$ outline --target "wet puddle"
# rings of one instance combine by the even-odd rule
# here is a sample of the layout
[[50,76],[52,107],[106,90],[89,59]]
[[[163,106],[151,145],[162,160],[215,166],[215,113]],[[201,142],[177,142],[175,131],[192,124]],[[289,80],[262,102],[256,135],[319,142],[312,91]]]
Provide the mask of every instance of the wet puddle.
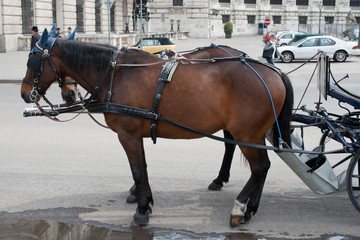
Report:
[[[196,240],[249,240],[275,240],[275,238],[271,238],[257,237],[251,234],[245,233],[204,234],[199,234],[183,231],[156,229],[149,229],[138,227],[120,229],[120,227],[108,225],[106,226],[98,226],[86,224],[85,225],[64,223],[52,220],[29,220],[21,219],[8,223],[0,223],[0,240],[29,240],[33,239],[50,240],[120,240]],[[330,236],[325,236],[317,239],[336,240],[358,240],[358,237]]]
[[112,230],[112,226],[100,227],[86,224],[82,225],[63,223],[51,220],[29,220],[21,219],[11,223],[0,223],[0,240],[26,240],[30,239],[53,240],[105,240],[157,240],[184,240],[186,239],[193,240],[197,239],[206,240],[241,239],[246,240],[251,240],[258,239],[249,234],[244,233],[238,234],[207,234],[196,234],[191,232],[170,230],[151,229],[147,229],[139,227],[128,228],[127,230]]

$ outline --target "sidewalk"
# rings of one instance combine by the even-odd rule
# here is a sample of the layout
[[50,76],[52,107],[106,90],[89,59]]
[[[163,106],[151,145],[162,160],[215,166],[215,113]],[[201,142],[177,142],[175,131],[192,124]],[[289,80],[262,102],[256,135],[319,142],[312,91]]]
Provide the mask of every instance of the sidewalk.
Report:
[[[233,37],[229,39],[226,39],[222,37],[217,38],[201,39],[196,39],[188,38],[190,39],[179,40],[175,41],[177,51],[190,50],[200,47],[208,46],[212,43],[219,45],[225,45],[241,50],[245,52],[252,57],[256,59],[261,55],[262,49],[264,45],[262,41],[262,36],[257,35],[255,36]],[[24,77],[26,72],[26,65],[28,57],[29,51],[14,51],[16,52],[0,53],[0,83],[20,83]]]
[[15,51],[17,52],[0,53],[0,83],[20,83],[24,77],[26,72],[27,67],[26,66],[27,61],[29,52],[27,51]]

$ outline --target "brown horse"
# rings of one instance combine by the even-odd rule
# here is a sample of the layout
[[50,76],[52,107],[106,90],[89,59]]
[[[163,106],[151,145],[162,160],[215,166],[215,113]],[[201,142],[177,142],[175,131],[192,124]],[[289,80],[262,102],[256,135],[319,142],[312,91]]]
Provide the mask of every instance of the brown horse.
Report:
[[[209,47],[202,47],[195,49],[196,50],[181,55],[188,59],[210,59],[215,58],[228,57],[247,56],[246,53],[230,47],[228,46],[211,44]],[[229,143],[225,143],[225,152],[223,158],[222,164],[218,175],[212,182],[208,187],[209,190],[215,191],[219,191],[223,186],[223,184],[228,182],[230,177],[230,170],[233,157],[236,145]],[[224,138],[234,140],[234,139],[230,132],[225,129],[223,130]],[[191,63],[201,63],[201,61],[197,62],[190,62]]]
[[[249,63],[264,80],[272,97],[274,108],[272,108],[269,95],[263,84],[252,70],[240,60],[208,62],[201,64],[179,64],[172,77],[171,83],[165,85],[157,111],[163,117],[195,129],[208,133],[214,133],[225,128],[236,140],[265,145],[265,133],[275,123],[274,110],[277,114],[280,128],[285,141],[289,143],[291,114],[293,94],[289,79],[283,73],[282,77],[275,71],[261,64]],[[42,50],[34,52],[29,58],[28,62],[36,61],[36,58],[45,57],[43,68],[28,67],[21,89],[21,95],[25,102],[38,101],[60,74],[74,78],[86,90],[95,94],[91,95],[100,103],[106,103],[109,97],[111,60],[116,55],[114,50],[90,43],[56,40],[49,53]],[[115,58],[117,62],[115,69],[110,105],[134,107],[138,109],[151,109],[164,61],[150,54],[136,50],[120,51]],[[139,197],[137,212],[134,216],[134,222],[141,225],[147,224],[149,220],[150,203],[154,203],[148,180],[143,142],[143,137],[150,137],[150,120],[146,118],[136,118],[122,114],[104,113],[106,124],[115,132],[127,155]],[[231,214],[230,226],[235,226],[243,220],[245,214],[250,216],[256,212],[270,163],[266,150],[240,146],[242,152],[248,161],[251,169],[251,177],[236,199]],[[202,137],[198,134],[180,129],[160,120],[157,124],[157,136],[174,139],[189,139]],[[47,49],[46,42],[43,37],[48,31],[44,31],[40,41],[40,47]],[[139,64],[134,67],[128,64]]]
[[[230,47],[228,46],[211,44],[210,46],[204,47],[200,47],[190,51],[184,51],[184,54],[179,54],[182,58],[193,60],[193,61],[182,60],[183,63],[195,64],[198,63],[203,63],[203,61],[196,61],[198,60],[227,57],[247,56],[246,53]],[[215,191],[219,191],[223,186],[223,184],[229,182],[231,164],[236,145],[229,143],[225,143],[225,152],[219,174],[208,187],[209,190]],[[131,187],[130,192],[131,193],[127,199],[127,203],[133,203],[137,202],[138,198],[135,184]],[[235,139],[232,136],[228,131],[224,129],[223,132],[225,138],[233,140]]]

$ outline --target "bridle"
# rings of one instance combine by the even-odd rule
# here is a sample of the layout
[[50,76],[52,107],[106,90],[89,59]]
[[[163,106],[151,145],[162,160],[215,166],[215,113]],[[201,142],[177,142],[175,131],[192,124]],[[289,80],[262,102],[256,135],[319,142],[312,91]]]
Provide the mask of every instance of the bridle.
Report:
[[[29,55],[27,66],[32,70],[36,72],[37,72],[34,81],[29,81],[24,78],[22,82],[27,83],[33,85],[33,87],[31,91],[30,92],[29,97],[32,102],[36,102],[37,97],[42,97],[48,102],[45,98],[45,90],[42,89],[39,85],[39,80],[42,73],[44,69],[44,64],[46,59],[48,60],[50,65],[55,73],[59,76],[58,82],[60,87],[64,84],[68,84],[69,83],[65,83],[64,76],[60,73],[59,73],[54,64],[51,58],[50,52],[51,48],[56,40],[57,39],[51,39],[48,43],[45,49],[41,47],[36,42],[36,50],[32,51]],[[40,57],[36,55],[35,56],[35,52],[39,52],[43,54]],[[72,82],[70,83],[76,83],[74,82],[76,81]]]

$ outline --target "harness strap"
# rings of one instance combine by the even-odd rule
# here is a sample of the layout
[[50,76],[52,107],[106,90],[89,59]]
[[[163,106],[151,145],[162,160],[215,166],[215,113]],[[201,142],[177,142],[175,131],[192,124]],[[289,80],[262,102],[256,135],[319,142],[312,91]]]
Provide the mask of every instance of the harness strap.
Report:
[[198,130],[191,128],[162,117],[155,113],[148,110],[117,104],[111,104],[109,108],[106,107],[106,103],[99,103],[92,101],[87,108],[89,112],[102,113],[109,113],[118,114],[131,117],[142,118],[153,120],[159,120],[174,126],[197,134],[201,136],[207,137],[215,140],[223,142],[246,147],[257,148],[267,150],[271,150],[281,152],[299,153],[316,155],[321,154],[333,154],[342,153],[345,151],[343,149],[339,149],[331,151],[323,152],[311,151],[295,149],[292,149],[287,146],[283,147],[277,147],[251,143],[245,142],[224,138]]
[[65,85],[72,84],[76,84],[78,83],[74,80],[70,80],[66,81],[65,80],[64,78],[59,78],[58,80],[58,84],[60,88]]
[[112,61],[107,68],[103,76],[99,82],[90,95],[90,96],[87,100],[84,105],[85,108],[87,108],[89,104],[94,98],[98,90],[103,83],[108,74],[110,70],[114,68],[113,63],[112,65]]
[[111,103],[112,90],[113,86],[114,76],[115,68],[118,55],[120,51],[118,50],[113,53],[111,65],[112,69],[110,79],[109,89],[107,95],[107,100],[106,98],[107,103],[107,107],[109,107]]
[[50,57],[49,55],[48,59],[51,66],[56,74],[61,78],[65,77],[64,76],[58,72],[51,58]]
[[[178,64],[178,60],[172,60],[174,61],[166,62],[160,74],[158,87],[157,88],[153,102],[151,112],[155,114],[157,114],[156,112],[158,104],[161,98],[162,91],[165,84],[165,83],[170,82],[173,74]],[[157,139],[156,132],[156,120],[158,119],[151,119],[151,127],[150,125],[151,139],[152,139],[154,144],[156,144],[156,137]]]

